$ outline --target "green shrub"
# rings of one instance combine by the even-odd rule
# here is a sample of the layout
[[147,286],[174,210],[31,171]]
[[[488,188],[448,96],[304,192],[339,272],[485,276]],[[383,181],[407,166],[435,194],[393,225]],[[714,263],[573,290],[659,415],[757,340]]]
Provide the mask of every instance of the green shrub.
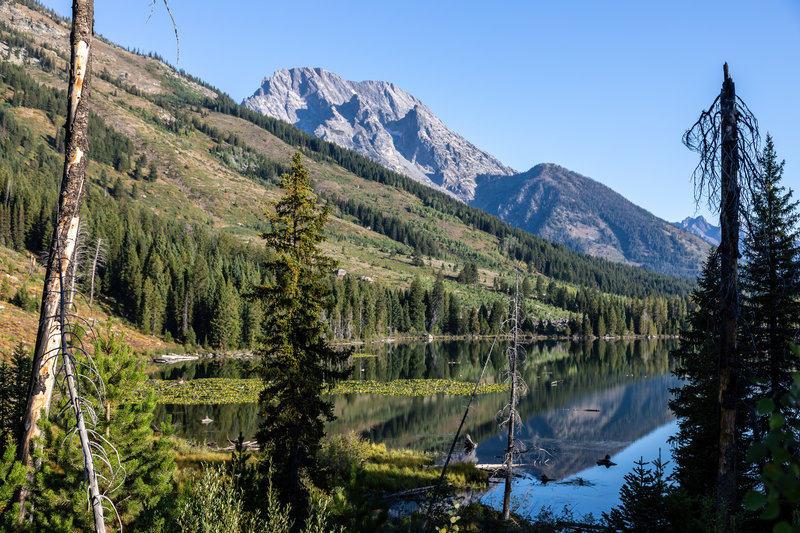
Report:
[[23,286],[17,290],[14,296],[10,301],[13,304],[29,312],[36,312],[39,308],[39,303],[36,298],[30,295],[26,286]]
[[181,511],[179,520],[181,531],[195,533],[245,533],[254,532],[289,533],[291,525],[288,515],[288,508],[278,504],[274,491],[269,490],[266,496],[267,521],[261,519],[257,513],[244,512],[241,492],[236,489],[234,479],[226,473],[223,465],[205,467],[200,475],[193,482],[190,496]]

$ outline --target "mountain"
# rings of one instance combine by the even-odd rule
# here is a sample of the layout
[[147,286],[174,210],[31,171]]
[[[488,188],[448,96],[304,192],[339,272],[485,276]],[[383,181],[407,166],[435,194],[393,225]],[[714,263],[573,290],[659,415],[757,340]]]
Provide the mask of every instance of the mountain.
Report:
[[296,68],[278,71],[270,78],[265,78],[261,86],[243,105],[262,114],[288,122],[317,137],[356,151],[388,168],[464,200],[499,217],[509,223],[548,239],[564,243],[576,250],[614,261],[645,267],[661,272],[692,278],[696,275],[705,256],[704,243],[689,233],[678,230],[635,205],[605,186],[554,165],[540,165],[525,173],[518,174],[450,130],[420,101],[392,83],[377,81],[351,82],[323,69]]
[[264,78],[260,88],[242,103],[248,108],[292,124],[311,134],[364,155],[386,167],[421,182],[448,192],[463,200],[472,200],[477,176],[484,175],[511,175],[515,172],[449,129],[420,101],[394,84],[380,81],[347,81],[333,73],[317,68],[295,68],[275,72],[272,78]]
[[540,164],[526,172],[508,177],[480,179],[472,204],[518,227],[545,238],[565,243],[573,249],[611,260],[644,267],[658,271],[690,278],[696,276],[707,253],[708,244],[698,237],[656,217],[647,211],[635,205],[603,184],[554,164]]
[[702,215],[695,217],[686,217],[682,222],[674,222],[673,225],[686,230],[698,236],[710,244],[716,246],[720,244],[721,240],[721,227],[710,224]]

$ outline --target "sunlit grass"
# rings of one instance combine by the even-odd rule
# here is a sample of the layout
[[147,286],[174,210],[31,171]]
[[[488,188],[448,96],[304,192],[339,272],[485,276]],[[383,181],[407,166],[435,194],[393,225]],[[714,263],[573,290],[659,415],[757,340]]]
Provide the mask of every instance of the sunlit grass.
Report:
[[[435,466],[434,456],[427,453],[405,449],[388,449],[385,444],[374,444],[360,438],[353,432],[349,434],[330,437],[323,441],[318,458],[323,469],[329,473],[346,479],[355,476],[359,490],[374,491],[378,493],[390,493],[434,485],[441,475],[441,466]],[[461,489],[486,486],[487,474],[475,468],[474,463],[453,463],[448,469],[445,482],[452,488]]]

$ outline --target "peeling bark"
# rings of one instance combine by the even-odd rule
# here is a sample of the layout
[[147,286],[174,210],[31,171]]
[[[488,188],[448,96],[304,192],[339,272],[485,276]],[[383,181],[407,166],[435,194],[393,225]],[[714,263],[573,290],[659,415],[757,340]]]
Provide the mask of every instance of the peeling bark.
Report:
[[[90,51],[93,34],[93,0],[74,0],[73,5],[71,43],[71,64],[68,96],[69,100],[66,128],[65,153],[65,163],[61,186],[56,224],[50,249],[43,293],[30,388],[18,448],[18,458],[24,465],[38,468],[40,464],[31,464],[31,445],[40,434],[37,421],[48,415],[57,371],[56,360],[63,345],[60,322],[62,309],[62,298],[68,294],[67,282],[74,276],[74,258],[80,220],[80,209],[84,192],[88,145],[89,98],[91,82]],[[25,515],[25,502],[28,492],[24,486],[19,495],[21,514]]]

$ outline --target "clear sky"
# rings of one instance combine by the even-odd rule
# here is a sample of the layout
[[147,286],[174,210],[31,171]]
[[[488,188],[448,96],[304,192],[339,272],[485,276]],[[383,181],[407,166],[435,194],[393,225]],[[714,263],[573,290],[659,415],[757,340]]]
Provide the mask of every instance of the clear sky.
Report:
[[[772,133],[779,156],[786,159],[785,185],[800,191],[800,0],[689,0],[473,2],[468,0],[324,2],[169,0],[180,34],[180,67],[241,100],[257,90],[262,79],[280,69],[303,66],[322,67],[350,80],[392,81],[424,102],[450,128],[520,172],[542,162],[553,162],[602,182],[658,216],[673,221],[695,213],[690,175],[698,159],[681,144],[681,135],[720,91],[723,62],[728,61],[738,92],[758,118],[762,132]],[[169,63],[176,63],[176,44],[168,14],[160,0],[149,23],[150,0],[95,2],[95,31],[119,45],[160,53]],[[70,0],[43,0],[44,4],[68,16]]]

